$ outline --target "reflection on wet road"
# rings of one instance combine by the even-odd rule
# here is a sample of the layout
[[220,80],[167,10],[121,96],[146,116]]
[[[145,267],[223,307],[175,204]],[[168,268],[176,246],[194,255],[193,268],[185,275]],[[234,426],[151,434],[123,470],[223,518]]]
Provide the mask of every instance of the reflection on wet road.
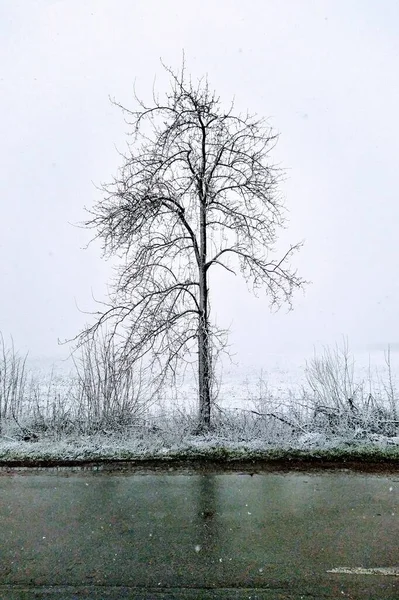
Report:
[[[324,595],[310,597],[357,597],[358,590],[377,590],[380,598],[399,598],[397,569],[399,562],[399,529],[398,525],[399,475],[365,475],[342,472],[309,474],[176,474],[119,475],[95,473],[64,473],[60,474],[1,474],[0,481],[0,598],[11,598],[12,585],[31,588],[54,585],[102,588],[101,597],[114,586],[163,590],[164,595],[169,588],[202,589],[252,588],[260,591],[275,590],[268,598],[289,598],[317,592]],[[392,569],[390,574],[374,569]]]

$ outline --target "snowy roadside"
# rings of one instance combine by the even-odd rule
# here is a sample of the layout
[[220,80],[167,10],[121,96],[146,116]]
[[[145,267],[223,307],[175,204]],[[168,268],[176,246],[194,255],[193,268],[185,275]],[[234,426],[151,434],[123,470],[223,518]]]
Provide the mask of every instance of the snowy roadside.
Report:
[[0,439],[0,466],[12,465],[17,463],[21,466],[41,463],[62,464],[70,462],[83,464],[92,461],[138,461],[151,460],[161,463],[173,461],[191,461],[199,459],[229,463],[233,461],[260,460],[272,461],[279,460],[309,460],[320,459],[333,461],[396,462],[399,469],[399,437],[373,436],[366,440],[358,440],[347,437],[328,437],[322,434],[306,434],[277,445],[263,441],[244,441],[230,440],[216,435],[200,436],[188,436],[178,442],[171,441],[166,443],[156,438],[146,441],[125,436],[107,436],[97,435],[66,438],[61,441],[47,440],[32,442]]
[[0,464],[78,463],[116,461],[138,461],[151,460],[159,462],[203,460],[225,462],[244,460],[324,460],[399,461],[399,390],[389,354],[384,356],[386,372],[364,374],[356,372],[353,358],[345,348],[325,351],[307,364],[305,370],[298,359],[296,365],[280,362],[264,371],[257,372],[256,368],[226,370],[216,391],[210,432],[206,434],[199,424],[195,382],[186,381],[186,385],[176,385],[162,389],[157,396],[151,396],[142,380],[120,379],[108,363],[104,372],[100,364],[86,366],[78,378],[55,370],[29,378],[24,376],[24,366],[13,352],[4,363],[3,391],[0,396]]

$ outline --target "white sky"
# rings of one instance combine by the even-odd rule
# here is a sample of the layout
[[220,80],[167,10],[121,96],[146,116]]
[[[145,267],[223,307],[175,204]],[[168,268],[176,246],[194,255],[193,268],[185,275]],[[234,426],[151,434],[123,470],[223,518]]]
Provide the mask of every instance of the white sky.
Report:
[[66,348],[57,346],[57,340],[74,336],[88,318],[77,309],[95,309],[91,294],[103,297],[110,268],[101,260],[98,247],[82,250],[91,233],[71,226],[85,218],[83,208],[100,197],[93,184],[111,179],[121,161],[114,147],[123,148],[126,128],[121,113],[109,103],[109,96],[128,106],[133,106],[133,81],[142,97],[151,91],[155,74],[161,92],[167,85],[158,57],[178,69],[184,47],[188,69],[195,78],[207,73],[211,83],[227,104],[235,95],[237,108],[265,115],[282,135],[274,156],[287,170],[287,180],[282,187],[290,213],[290,226],[282,238],[285,244],[305,239],[305,246],[295,262],[302,276],[313,282],[304,295],[297,295],[294,312],[270,314],[266,297],[254,299],[236,277],[226,278],[214,293],[214,310],[223,324],[232,324],[232,345],[240,360],[261,362],[263,354],[311,352],[314,344],[334,343],[346,335],[354,348],[399,341],[399,202],[399,118],[399,3],[395,0],[203,0],[194,4],[179,0],[0,0],[0,103],[1,125],[0,166],[0,330],[33,356],[66,354]]

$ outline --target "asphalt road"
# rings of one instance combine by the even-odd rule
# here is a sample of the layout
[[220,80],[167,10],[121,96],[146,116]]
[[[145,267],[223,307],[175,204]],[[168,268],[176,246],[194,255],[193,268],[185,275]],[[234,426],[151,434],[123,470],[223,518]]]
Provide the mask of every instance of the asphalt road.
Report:
[[66,470],[59,473],[0,473],[0,598],[12,600],[40,598],[66,600],[85,598],[115,600],[120,598],[149,599],[276,599],[369,598],[373,600],[399,599],[399,474],[374,475],[345,472],[312,473],[206,474],[120,474],[87,472],[77,473]]

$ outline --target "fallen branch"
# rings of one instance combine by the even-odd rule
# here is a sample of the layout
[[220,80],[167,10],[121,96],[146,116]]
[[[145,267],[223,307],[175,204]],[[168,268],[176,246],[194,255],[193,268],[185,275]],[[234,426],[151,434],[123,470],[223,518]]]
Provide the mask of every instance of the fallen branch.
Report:
[[234,410],[240,410],[244,412],[249,412],[258,416],[265,417],[270,417],[274,418],[287,425],[294,429],[296,429],[302,431],[303,433],[307,433],[307,430],[299,425],[293,423],[289,421],[285,418],[275,414],[276,413],[261,413],[257,411],[250,409],[234,408]]

